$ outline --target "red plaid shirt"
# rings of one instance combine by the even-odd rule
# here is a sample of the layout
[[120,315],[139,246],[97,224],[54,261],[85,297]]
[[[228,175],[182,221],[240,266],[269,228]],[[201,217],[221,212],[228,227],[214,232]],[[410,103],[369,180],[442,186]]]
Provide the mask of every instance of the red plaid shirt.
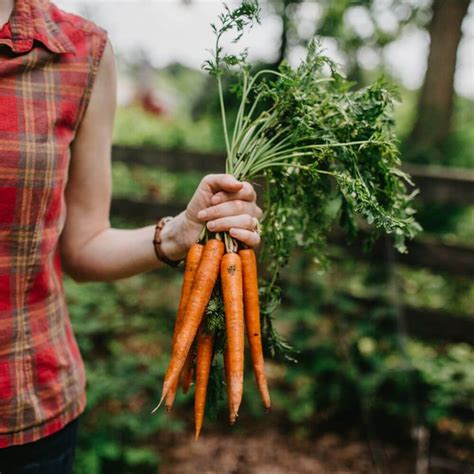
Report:
[[85,407],[85,380],[83,364],[71,328],[64,297],[58,242],[65,219],[64,195],[70,155],[70,146],[87,105],[93,83],[106,42],[105,32],[86,20],[60,10],[46,0],[16,0],[15,8],[6,26],[0,25],[0,448],[34,441],[57,431],[80,414]]

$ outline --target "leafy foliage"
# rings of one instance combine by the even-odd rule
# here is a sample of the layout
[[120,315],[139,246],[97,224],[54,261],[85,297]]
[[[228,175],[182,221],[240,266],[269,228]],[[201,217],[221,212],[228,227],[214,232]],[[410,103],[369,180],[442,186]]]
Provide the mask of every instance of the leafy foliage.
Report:
[[[270,0],[282,18],[286,27],[282,33],[286,47],[281,53],[287,53],[288,46],[306,45],[313,35],[323,38],[329,38],[338,45],[338,54],[342,58],[345,71],[348,77],[358,82],[363,83],[368,68],[372,69],[376,67],[384,69],[384,62],[381,57],[385,48],[398,39],[407,25],[413,26],[426,27],[430,17],[431,2],[411,2],[404,0],[387,0],[383,2],[375,0],[318,0],[317,5],[299,0]],[[368,53],[372,56],[372,62],[363,61],[364,55]],[[380,19],[391,18],[389,26]],[[301,22],[305,24],[305,28],[299,28]]]
[[[285,334],[300,350],[297,364],[287,366],[281,376],[289,385],[273,389],[274,409],[288,410],[288,416],[295,425],[311,430],[310,420],[315,420],[316,425],[323,423],[326,417],[343,420],[345,426],[353,426],[363,421],[364,429],[372,430],[371,437],[388,436],[392,426],[399,435],[406,434],[412,424],[422,424],[433,428],[464,413],[466,423],[472,420],[473,372],[470,361],[474,355],[473,349],[465,344],[431,345],[410,339],[400,330],[397,309],[391,304],[376,306],[368,312],[333,283],[346,278],[339,268],[332,267],[324,276],[315,274],[311,265],[304,270],[292,263],[289,270],[294,279],[286,279],[285,292],[288,296],[286,307],[276,310],[280,327],[286,327]],[[363,287],[370,288],[374,270],[363,271],[357,263],[346,262],[347,272],[352,275],[358,271]],[[312,280],[303,289],[300,282],[303,276]],[[330,311],[324,308],[329,300],[333,305]]]
[[77,285],[66,279],[66,287],[71,317],[75,332],[87,368],[87,410],[81,421],[76,467],[77,474],[97,474],[112,472],[119,474],[155,472],[159,458],[155,448],[149,444],[150,437],[165,429],[171,431],[180,429],[181,421],[166,419],[166,415],[149,416],[153,400],[157,392],[157,380],[163,377],[166,368],[162,356],[169,343],[168,335],[171,331],[173,308],[166,306],[166,296],[171,291],[178,291],[177,279],[162,282],[157,288],[156,278],[141,276],[123,282]]
[[[352,236],[362,224],[373,230],[372,237],[382,232],[393,235],[396,248],[401,252],[406,252],[405,238],[411,238],[421,229],[413,217],[414,211],[409,203],[414,196],[407,193],[406,185],[411,179],[400,170],[400,161],[390,114],[396,94],[382,79],[359,91],[351,91],[352,84],[343,78],[332,61],[323,54],[317,42],[310,42],[306,58],[296,69],[282,62],[278,72],[264,69],[252,74],[244,52],[239,56],[226,54],[221,44],[224,35],[232,34],[234,44],[259,18],[258,2],[244,1],[236,10],[226,10],[219,18],[221,24],[211,26],[217,41],[212,56],[203,66],[217,80],[227,153],[226,170],[243,181],[263,175],[267,183],[264,194],[265,203],[263,260],[270,274],[271,283],[263,286],[264,327],[271,353],[285,352],[285,344],[277,339],[267,307],[275,307],[279,300],[277,279],[280,269],[286,265],[293,249],[300,247],[311,253],[321,261],[325,260],[327,235],[336,221]],[[234,92],[241,98],[232,132],[228,131],[221,77],[227,74],[236,76],[239,82]],[[334,202],[332,212],[327,211],[327,202]]]
[[226,331],[224,309],[224,304],[219,283],[218,283],[214,289],[206,310],[205,319],[205,328],[206,332],[215,336],[214,347],[215,353],[222,353],[225,347],[226,341]]

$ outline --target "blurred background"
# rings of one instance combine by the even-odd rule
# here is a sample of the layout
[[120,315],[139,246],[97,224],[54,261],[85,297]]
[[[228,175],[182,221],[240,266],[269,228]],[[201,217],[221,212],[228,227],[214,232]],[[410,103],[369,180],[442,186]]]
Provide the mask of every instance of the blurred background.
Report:
[[[363,253],[358,242],[333,241],[331,266],[326,271],[302,256],[295,256],[284,276],[284,303],[275,316],[278,328],[298,350],[298,363],[268,361],[268,368],[273,404],[272,413],[264,414],[252,377],[248,372],[239,422],[231,429],[225,422],[225,410],[208,416],[200,442],[193,442],[193,394],[179,396],[172,415],[149,413],[159,394],[168,356],[181,279],[177,270],[165,270],[114,283],[78,285],[66,280],[71,316],[88,370],[88,409],[82,420],[76,473],[80,474],[217,473],[466,473],[474,470],[474,5],[467,0],[268,0],[262,3],[263,23],[244,38],[252,61],[275,68],[282,59],[297,65],[310,38],[318,35],[327,52],[359,89],[383,74],[399,87],[401,99],[394,112],[404,165],[421,191],[415,202],[424,231],[409,247],[408,255],[396,255],[387,239],[376,243],[370,253]],[[213,42],[209,26],[221,10],[221,1],[186,0],[82,1],[57,0],[60,7],[92,19],[108,31],[117,56],[119,80],[119,106],[115,128],[113,160],[114,198],[112,208],[113,224],[124,228],[151,223],[156,217],[180,212],[204,173],[222,170],[224,145],[214,84],[199,68]]]

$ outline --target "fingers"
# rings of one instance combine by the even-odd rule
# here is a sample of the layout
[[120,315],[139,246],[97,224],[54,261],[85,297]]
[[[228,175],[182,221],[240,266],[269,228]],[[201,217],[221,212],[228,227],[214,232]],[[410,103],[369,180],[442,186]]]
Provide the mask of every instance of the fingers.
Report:
[[225,217],[234,216],[245,214],[258,218],[262,217],[262,210],[253,202],[238,200],[233,200],[219,204],[200,211],[197,217],[203,221],[211,221]]
[[207,187],[213,193],[217,193],[221,191],[232,193],[236,193],[243,188],[244,184],[240,182],[230,174],[211,174],[204,177],[201,184]]
[[252,185],[247,182],[242,182],[242,188],[237,192],[228,192],[220,191],[215,194],[211,199],[211,204],[216,205],[221,203],[230,201],[235,200],[239,200],[251,202],[256,202],[256,193]]
[[245,229],[251,231],[255,231],[255,218],[250,215],[246,214],[242,214],[240,215],[232,216],[228,216],[208,222],[207,225],[208,229],[213,232],[224,232],[228,231],[233,228],[238,228]]
[[237,228],[230,228],[230,235],[234,238],[245,244],[250,247],[255,247],[259,245],[260,241],[260,236],[257,232],[251,231],[245,229]]
[[212,232],[229,232],[231,236],[250,247],[254,247],[260,244],[260,236],[255,230],[255,219],[260,219],[263,213],[256,203],[256,193],[252,185],[246,182],[240,182],[232,176],[228,174],[216,174],[206,176],[201,183],[201,190],[210,197],[211,206],[205,209],[201,209],[197,214],[197,218],[202,222],[206,222],[207,228]]

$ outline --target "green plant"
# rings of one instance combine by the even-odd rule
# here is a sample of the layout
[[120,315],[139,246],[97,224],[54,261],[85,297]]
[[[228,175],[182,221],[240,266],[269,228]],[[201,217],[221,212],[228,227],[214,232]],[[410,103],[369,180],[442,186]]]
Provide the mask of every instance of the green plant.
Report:
[[[334,63],[325,56],[316,42],[310,42],[306,58],[296,70],[282,62],[278,71],[263,70],[253,73],[245,51],[238,55],[225,53],[222,43],[224,36],[231,34],[233,43],[238,43],[245,31],[259,21],[258,2],[246,0],[233,10],[226,6],[218,25],[211,24],[216,43],[211,57],[203,66],[216,79],[227,153],[226,170],[239,179],[247,180],[263,176],[267,184],[264,193],[265,207],[263,260],[270,276],[262,291],[266,333],[271,353],[287,352],[287,347],[277,336],[271,323],[271,313],[281,297],[277,282],[279,270],[287,264],[292,248],[301,247],[321,261],[326,257],[326,240],[330,229],[337,220],[350,235],[354,235],[360,226],[359,218],[372,229],[372,236],[384,232],[392,235],[398,251],[405,252],[405,238],[411,238],[421,229],[413,217],[414,211],[410,204],[413,195],[408,195],[405,183],[410,183],[409,177],[400,170],[400,161],[389,113],[395,98],[394,89],[381,80],[363,90],[353,91],[350,83],[339,74]],[[233,75],[237,81],[234,91],[241,100],[231,131],[224,101],[223,77]],[[334,203],[330,213],[327,206],[328,201]]]
[[150,474],[156,470],[159,459],[157,450],[149,440],[163,430],[174,431],[181,429],[182,421],[167,419],[162,413],[153,418],[149,415],[158,380],[163,376],[165,367],[162,355],[168,345],[172,309],[166,305],[168,293],[177,291],[176,278],[164,277],[158,281],[156,276],[140,276],[126,281],[77,285],[67,279],[65,283],[72,322],[87,369],[87,409],[80,422],[78,453],[76,459],[76,474],[99,474],[111,472],[119,474]]

